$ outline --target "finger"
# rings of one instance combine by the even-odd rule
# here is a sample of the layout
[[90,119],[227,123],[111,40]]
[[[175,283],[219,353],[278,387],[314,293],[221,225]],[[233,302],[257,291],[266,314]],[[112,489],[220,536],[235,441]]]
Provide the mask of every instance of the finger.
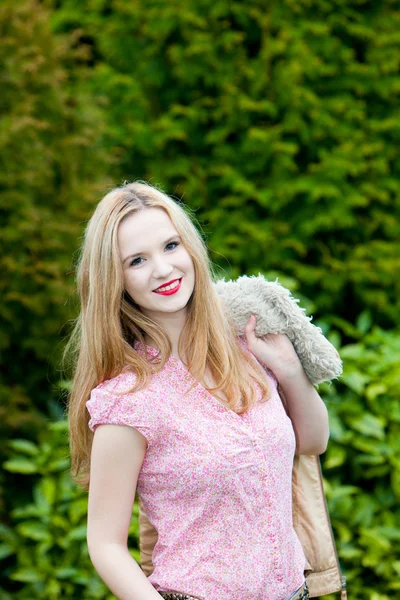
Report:
[[252,338],[256,335],[254,333],[256,325],[256,317],[253,315],[251,315],[245,327],[245,332],[247,336]]
[[251,329],[249,328],[254,328],[256,320],[255,316],[252,313],[249,317],[248,322],[247,320],[246,328]]

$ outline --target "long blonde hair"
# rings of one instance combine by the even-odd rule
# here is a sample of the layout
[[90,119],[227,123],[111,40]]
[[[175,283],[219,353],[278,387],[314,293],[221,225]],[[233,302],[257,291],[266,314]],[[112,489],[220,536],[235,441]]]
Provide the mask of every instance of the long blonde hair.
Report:
[[[195,272],[195,287],[188,304],[188,316],[179,340],[178,354],[187,358],[186,368],[200,382],[208,366],[216,383],[216,388],[206,388],[215,395],[221,390],[229,400],[229,406],[239,414],[244,413],[256,398],[255,382],[260,386],[263,400],[270,397],[270,389],[261,367],[240,347],[231,317],[214,289],[213,282],[216,278],[204,241],[192,221],[193,217],[182,203],[171,198],[157,188],[145,182],[137,181],[113,189],[99,202],[87,226],[77,267],[77,283],[81,307],[63,356],[63,366],[71,369],[72,385],[68,400],[68,415],[70,436],[71,472],[73,479],[86,490],[89,486],[90,460],[93,432],[88,428],[89,414],[85,405],[93,389],[102,382],[118,375],[126,367],[136,374],[136,382],[132,391],[146,387],[153,374],[161,370],[171,355],[171,342],[159,324],[143,314],[124,288],[123,268],[117,241],[118,227],[123,220],[137,211],[152,208],[162,208],[169,216],[193,261]],[[137,352],[133,346],[136,340],[145,346],[145,333],[152,339],[160,350],[160,358],[157,362]],[[237,397],[242,405],[236,409]]]

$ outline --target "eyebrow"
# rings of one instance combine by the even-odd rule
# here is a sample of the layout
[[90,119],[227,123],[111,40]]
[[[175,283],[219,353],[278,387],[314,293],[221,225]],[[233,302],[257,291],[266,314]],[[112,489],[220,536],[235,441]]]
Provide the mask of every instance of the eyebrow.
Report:
[[[124,260],[123,258],[122,264],[124,264],[128,259],[140,256],[146,252],[136,252],[136,253],[128,255]],[[165,241],[161,243],[161,247],[165,245],[174,239],[178,238],[181,239],[179,235],[177,234],[176,234],[172,236]]]

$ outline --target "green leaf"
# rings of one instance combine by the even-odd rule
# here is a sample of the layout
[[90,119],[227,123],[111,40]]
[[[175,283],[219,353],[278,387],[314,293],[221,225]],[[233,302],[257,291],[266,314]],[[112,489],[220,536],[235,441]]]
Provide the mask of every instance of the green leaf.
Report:
[[358,417],[348,419],[348,422],[351,427],[364,435],[369,437],[373,437],[379,440],[383,440],[385,437],[385,431],[386,419],[383,417],[378,417],[370,413],[366,413]]
[[23,458],[16,458],[5,461],[3,464],[4,469],[8,471],[17,473],[26,474],[33,474],[38,472],[38,468],[37,468],[36,464]]
[[61,459],[57,459],[53,461],[51,461],[48,465],[48,470],[51,472],[55,472],[64,471],[68,469],[69,469],[70,463],[69,459],[65,458]]
[[38,522],[33,521],[31,522],[22,523],[17,526],[18,532],[25,537],[38,541],[44,541],[50,539],[50,534],[47,526],[43,524]]
[[369,331],[373,322],[372,316],[370,310],[366,310],[361,313],[357,319],[356,324],[356,326],[359,331],[364,334],[368,331]]
[[370,400],[375,400],[378,396],[386,393],[388,389],[387,385],[383,382],[380,382],[376,383],[372,383],[367,387],[365,391],[366,397]]
[[86,539],[87,532],[87,528],[86,524],[85,524],[78,527],[73,528],[68,534],[66,537],[70,540],[76,540],[80,541]]
[[14,439],[8,442],[8,443],[11,448],[15,450],[31,456],[36,456],[39,451],[38,446],[32,442],[28,440],[20,439]]
[[38,583],[43,581],[43,576],[37,571],[32,568],[22,568],[18,569],[10,575],[10,579],[17,581],[28,583]]
[[36,504],[46,511],[49,511],[51,506],[54,504],[56,497],[56,483],[54,478],[48,477],[43,477],[35,487],[33,493]]
[[355,486],[348,485],[344,485],[333,490],[331,496],[332,500],[336,500],[345,497],[357,494],[360,492],[359,488]]
[[395,540],[400,541],[400,529],[398,528],[386,526],[379,526],[381,527],[376,527],[375,530],[376,531],[386,538],[390,540]]
[[363,394],[365,386],[369,383],[370,379],[369,375],[362,374],[361,372],[353,370],[354,371],[347,370],[342,374],[341,379],[349,388],[358,394]]
[[366,352],[365,347],[361,344],[348,344],[340,349],[340,353],[342,360],[346,361],[350,360],[356,361],[360,360],[364,357]]
[[15,553],[16,552],[14,548],[7,544],[0,544],[0,560],[2,560],[7,557]]
[[70,503],[69,510],[68,509],[69,516],[71,523],[75,525],[84,518],[86,519],[87,512],[88,506],[87,498],[83,498],[74,501]]
[[324,463],[324,469],[330,469],[338,467],[345,463],[347,454],[345,449],[340,447],[336,447],[328,448],[328,455]]
[[28,505],[16,508],[11,511],[11,515],[15,518],[18,519],[34,517],[39,517],[40,515],[40,511],[39,511],[37,506],[29,504]]
[[51,519],[51,523],[56,527],[60,528],[66,531],[69,529],[69,524],[70,526],[69,520],[63,515],[59,513],[58,514],[54,514]]
[[46,589],[46,595],[49,599],[53,600],[54,599],[55,600],[59,598],[61,594],[62,587],[60,584],[60,582],[55,579],[51,579],[47,582]]
[[67,419],[60,419],[60,420],[50,423],[49,426],[50,431],[54,431],[62,433],[68,434],[69,428],[68,422]]
[[383,452],[382,444],[374,439],[362,437],[363,436],[358,436],[353,438],[352,442],[352,446],[357,449],[367,454],[376,455],[380,456]]
[[377,548],[386,552],[390,550],[391,546],[390,541],[383,535],[382,535],[381,531],[376,528],[369,529],[361,529],[360,531],[361,535],[360,540],[360,544],[365,546],[369,548],[373,543]]
[[75,568],[71,567],[63,567],[65,568],[56,569],[55,572],[55,576],[60,579],[68,579],[75,576],[79,571]]

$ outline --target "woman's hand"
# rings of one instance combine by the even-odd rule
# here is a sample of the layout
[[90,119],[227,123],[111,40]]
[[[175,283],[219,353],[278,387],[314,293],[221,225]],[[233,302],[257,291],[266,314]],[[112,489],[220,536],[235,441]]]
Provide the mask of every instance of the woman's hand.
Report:
[[255,336],[256,317],[251,315],[244,330],[247,343],[249,349],[260,362],[271,370],[280,383],[287,378],[291,379],[303,371],[303,368],[296,352],[289,338],[284,334],[267,334],[262,337]]

